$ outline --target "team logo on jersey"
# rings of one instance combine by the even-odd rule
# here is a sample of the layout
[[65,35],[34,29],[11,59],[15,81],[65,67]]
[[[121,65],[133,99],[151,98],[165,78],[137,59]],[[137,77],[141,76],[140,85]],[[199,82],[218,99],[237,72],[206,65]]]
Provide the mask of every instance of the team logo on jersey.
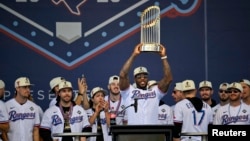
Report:
[[12,121],[22,120],[29,119],[35,119],[35,113],[18,113],[14,110],[12,111],[10,111],[9,114],[9,120]]
[[71,117],[70,120],[70,124],[79,123],[83,121],[83,116],[74,116],[76,117]]
[[248,111],[245,109],[243,109],[242,112],[245,113]]
[[[181,16],[189,16],[196,12],[199,7],[200,7],[202,0],[170,0],[166,1],[150,0],[129,1],[121,0],[71,0],[31,1],[21,2],[17,1],[4,1],[0,3],[1,16],[0,17],[0,32],[15,40],[19,43],[29,48],[35,52],[50,60],[66,69],[73,69],[77,67],[81,64],[91,59],[101,53],[120,43],[140,30],[140,17],[142,12],[148,7],[154,5],[159,5],[161,9],[161,16],[162,20],[174,18]],[[115,7],[116,8],[110,11],[111,7]],[[47,8],[45,11],[38,10]]]
[[134,99],[142,99],[155,98],[156,96],[156,95],[155,91],[148,91],[145,93],[141,93],[141,91],[137,89],[136,89],[132,91],[132,95],[133,94],[131,98]]
[[30,110],[33,111],[34,109],[34,107],[30,107]]
[[239,115],[235,116],[223,115],[222,118],[222,125],[227,125],[231,123],[233,123],[240,122],[238,123],[243,122],[248,122],[249,120],[249,116],[247,115]]
[[167,118],[167,114],[158,114],[158,119],[161,120],[165,120]]
[[125,107],[125,105],[122,105],[121,108],[124,109]]
[[60,124],[62,124],[62,119],[57,115],[52,115],[51,117],[52,121],[52,125],[56,126]]
[[163,113],[167,111],[164,109],[161,110]]
[[106,124],[106,119],[105,118],[101,118],[99,119],[101,124],[104,125]]
[[79,110],[76,112],[79,114],[81,114],[81,111]]

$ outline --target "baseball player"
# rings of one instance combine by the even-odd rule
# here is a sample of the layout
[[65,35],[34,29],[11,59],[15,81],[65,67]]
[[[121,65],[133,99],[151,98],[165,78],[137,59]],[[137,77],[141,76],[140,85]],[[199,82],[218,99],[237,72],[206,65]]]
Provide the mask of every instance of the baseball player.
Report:
[[225,82],[221,83],[219,87],[219,91],[218,92],[220,101],[216,106],[212,107],[213,114],[213,118],[214,118],[216,113],[219,108],[220,107],[225,105],[229,103],[229,97],[228,90],[227,90],[229,86],[229,84]]
[[[170,106],[169,106],[162,100],[161,99],[159,103],[158,116],[158,124],[162,125],[163,124],[173,124],[173,112]],[[157,86],[157,84],[158,84],[156,80],[151,80],[149,81],[148,82],[147,86],[148,88],[146,89],[153,89],[151,88]]]
[[131,107],[127,109],[128,122],[129,125],[134,124],[139,124],[137,125],[146,124],[157,124],[158,122],[158,112],[159,102],[162,97],[166,94],[169,86],[172,80],[172,75],[170,67],[167,60],[166,51],[164,46],[160,45],[162,49],[158,52],[157,52],[161,57],[162,62],[163,66],[163,77],[158,83],[157,87],[153,87],[152,89],[147,89],[148,77],[149,73],[146,68],[141,66],[134,69],[134,80],[136,84],[136,87],[134,87],[130,84],[129,77],[129,69],[130,69],[133,62],[137,56],[141,54],[141,50],[142,44],[138,44],[131,55],[125,63],[120,72],[120,84],[119,82],[122,97],[126,100],[126,105],[129,105],[134,104],[134,108],[132,107]]
[[[185,97],[182,90],[182,82],[178,82],[174,84],[176,85],[175,86],[173,91],[172,92],[172,96],[174,100],[176,103],[184,99],[185,99]],[[174,111],[175,104],[171,106],[172,111]]]
[[160,100],[158,112],[158,124],[162,125],[164,124],[173,125],[173,112],[171,108],[171,107],[164,103],[164,101]]
[[[56,105],[53,106],[47,109],[44,114],[41,124],[40,129],[40,134],[44,141],[56,141],[64,141],[62,140],[73,141],[75,137],[53,137],[52,134],[55,133],[59,133],[76,132],[80,133],[81,132],[90,132],[91,130],[87,115],[84,109],[80,106],[75,104],[73,100],[73,90],[71,82],[67,81],[62,81],[64,82],[59,83],[58,88],[59,91]],[[81,137],[81,141],[83,141],[87,139],[85,137]]]
[[181,136],[180,137],[181,133],[189,132],[193,133],[202,132],[207,132],[208,130],[208,125],[213,123],[212,112],[211,107],[200,99],[196,97],[197,90],[196,90],[194,81],[192,80],[185,80],[182,82],[182,86],[183,92],[186,98],[176,103],[174,110],[174,121],[173,140],[176,141],[190,141],[188,140],[197,141],[201,141],[201,137],[199,136]]
[[230,99],[228,104],[225,105],[220,107],[217,111],[215,115],[214,122],[212,122],[216,125],[250,125],[250,106],[241,101],[241,97],[243,90],[243,89],[240,83],[236,82],[234,82],[230,84],[228,88],[229,99]]
[[65,82],[65,78],[58,76],[60,77],[54,77],[50,82],[50,88],[51,88],[50,92],[55,94],[55,98],[52,99],[49,104],[49,107],[53,106],[57,103],[56,99],[58,95],[58,90],[59,92],[58,87],[59,83],[63,82],[64,80]]
[[113,112],[115,114],[116,118],[116,124],[118,125],[122,125],[127,123],[127,119],[123,119],[127,116],[125,116],[126,112],[126,107],[125,102],[120,93],[119,82],[119,76],[116,75],[110,76],[108,86],[109,93],[110,94],[105,96],[105,102],[106,100],[109,104],[109,111]]
[[107,91],[100,87],[96,87],[92,89],[90,95],[91,95],[90,104],[91,108],[87,110],[88,118],[89,116],[89,121],[92,126],[92,132],[97,133],[102,133],[103,135],[104,136],[91,137],[86,140],[91,141],[111,141],[112,139],[112,137],[108,134],[109,130],[110,123],[109,104],[105,99],[104,99],[107,94]]
[[248,105],[250,105],[250,81],[246,79],[242,79],[241,81],[240,79],[240,84],[241,84],[243,89],[242,96],[243,97],[241,97],[243,102]]
[[200,96],[203,101],[207,103],[212,107],[213,107],[217,104],[215,100],[213,99],[212,98],[213,92],[214,92],[212,87],[212,83],[209,81],[205,81],[207,80],[200,82],[199,85],[199,90]]
[[31,85],[30,80],[26,77],[21,77],[17,79],[16,80],[14,84],[16,90],[15,93],[15,97],[9,100],[5,103],[7,108],[7,111],[9,116],[9,120],[10,128],[8,133],[8,137],[10,141],[16,141],[14,140],[23,141],[39,141],[39,124],[40,126],[39,110],[37,109],[37,105],[29,100],[28,99],[28,98],[30,94],[30,89]]
[[[5,89],[5,84],[1,79],[0,82],[0,141],[2,141],[2,138],[5,139],[6,139],[7,136],[6,135],[7,131],[8,133],[9,127],[9,123],[7,110],[4,102],[1,100],[3,97]],[[6,133],[5,134],[5,137],[4,135],[2,136],[2,132]]]

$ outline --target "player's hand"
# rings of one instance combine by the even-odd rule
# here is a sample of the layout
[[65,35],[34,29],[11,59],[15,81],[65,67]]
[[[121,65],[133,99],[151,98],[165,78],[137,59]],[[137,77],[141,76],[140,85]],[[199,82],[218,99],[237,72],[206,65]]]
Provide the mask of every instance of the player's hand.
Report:
[[162,57],[166,56],[166,49],[161,43],[160,46],[160,50],[159,55]]
[[137,45],[134,50],[133,55],[137,56],[138,55],[142,52],[141,51],[142,44],[141,43]]
[[99,113],[103,110],[103,107],[100,101],[96,106],[95,109],[95,111]]
[[84,94],[86,94],[87,90],[88,86],[87,88],[86,78],[78,78],[78,85],[79,93]]
[[106,101],[102,101],[101,104],[103,108],[104,112],[108,112],[109,108],[109,103]]

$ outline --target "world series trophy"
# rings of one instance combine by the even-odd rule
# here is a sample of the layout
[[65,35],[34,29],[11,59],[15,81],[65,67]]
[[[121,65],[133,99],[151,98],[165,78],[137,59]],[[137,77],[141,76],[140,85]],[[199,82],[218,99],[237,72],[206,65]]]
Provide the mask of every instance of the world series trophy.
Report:
[[144,52],[159,52],[161,47],[160,46],[160,8],[157,6],[151,6],[144,10],[141,16],[141,40],[142,46],[140,50]]

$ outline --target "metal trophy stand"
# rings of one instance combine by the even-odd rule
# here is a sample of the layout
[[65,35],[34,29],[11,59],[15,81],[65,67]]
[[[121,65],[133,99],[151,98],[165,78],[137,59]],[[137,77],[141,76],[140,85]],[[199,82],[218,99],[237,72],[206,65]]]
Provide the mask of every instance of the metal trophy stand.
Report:
[[55,133],[51,135],[54,137],[63,137],[67,136],[74,137],[74,141],[80,141],[80,137],[87,137],[96,136],[103,135],[101,133],[97,133],[87,132],[84,132],[80,133]]

